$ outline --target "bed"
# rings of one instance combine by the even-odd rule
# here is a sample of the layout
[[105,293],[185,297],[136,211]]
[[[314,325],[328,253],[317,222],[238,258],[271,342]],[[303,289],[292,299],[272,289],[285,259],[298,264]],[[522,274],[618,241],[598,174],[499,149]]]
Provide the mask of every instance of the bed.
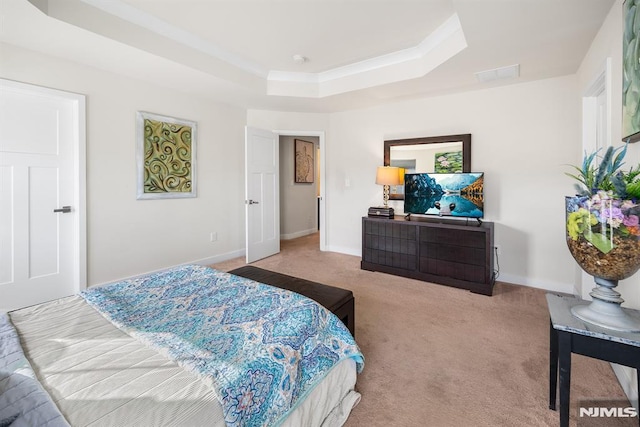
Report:
[[0,325],[0,427],[25,425],[120,426],[256,426],[261,425],[304,426],[340,426],[361,397],[355,389],[356,379],[364,364],[363,356],[345,325],[330,311],[314,301],[299,294],[206,267],[190,265],[90,289],[73,296],[8,313]]

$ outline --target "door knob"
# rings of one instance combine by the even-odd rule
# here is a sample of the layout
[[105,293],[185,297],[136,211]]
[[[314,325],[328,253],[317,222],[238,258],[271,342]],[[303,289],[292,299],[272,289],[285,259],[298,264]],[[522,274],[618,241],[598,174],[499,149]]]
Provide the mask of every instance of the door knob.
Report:
[[71,206],[63,206],[62,208],[56,209],[53,210],[54,213],[67,213],[71,212]]

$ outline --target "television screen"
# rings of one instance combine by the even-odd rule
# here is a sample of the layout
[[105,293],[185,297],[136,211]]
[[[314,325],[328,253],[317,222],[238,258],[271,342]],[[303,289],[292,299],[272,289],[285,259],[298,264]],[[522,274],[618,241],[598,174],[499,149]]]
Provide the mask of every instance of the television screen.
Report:
[[484,207],[483,188],[483,173],[417,173],[413,174],[405,174],[404,213],[474,218],[483,218]]

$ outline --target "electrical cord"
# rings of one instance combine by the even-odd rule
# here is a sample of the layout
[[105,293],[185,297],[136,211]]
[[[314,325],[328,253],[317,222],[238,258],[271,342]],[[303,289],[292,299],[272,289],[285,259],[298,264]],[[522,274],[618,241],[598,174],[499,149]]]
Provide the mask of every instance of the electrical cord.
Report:
[[500,270],[499,262],[498,249],[495,245],[494,247],[495,255],[495,260],[496,268],[494,271],[494,279],[497,280],[499,276]]

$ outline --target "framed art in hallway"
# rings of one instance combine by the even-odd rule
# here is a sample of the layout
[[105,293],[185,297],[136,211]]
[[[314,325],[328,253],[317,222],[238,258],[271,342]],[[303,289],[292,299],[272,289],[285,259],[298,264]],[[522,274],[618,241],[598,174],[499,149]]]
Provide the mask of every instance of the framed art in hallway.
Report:
[[157,199],[190,198],[196,197],[196,145],[197,125],[195,121],[181,119],[145,112],[137,112],[137,199]]
[[640,0],[625,0],[624,5],[623,62],[623,97],[622,132],[623,141],[635,142],[640,140]]
[[294,147],[295,155],[295,183],[314,183],[314,171],[315,167],[314,156],[314,144],[311,142],[298,139],[294,139],[295,149]]

